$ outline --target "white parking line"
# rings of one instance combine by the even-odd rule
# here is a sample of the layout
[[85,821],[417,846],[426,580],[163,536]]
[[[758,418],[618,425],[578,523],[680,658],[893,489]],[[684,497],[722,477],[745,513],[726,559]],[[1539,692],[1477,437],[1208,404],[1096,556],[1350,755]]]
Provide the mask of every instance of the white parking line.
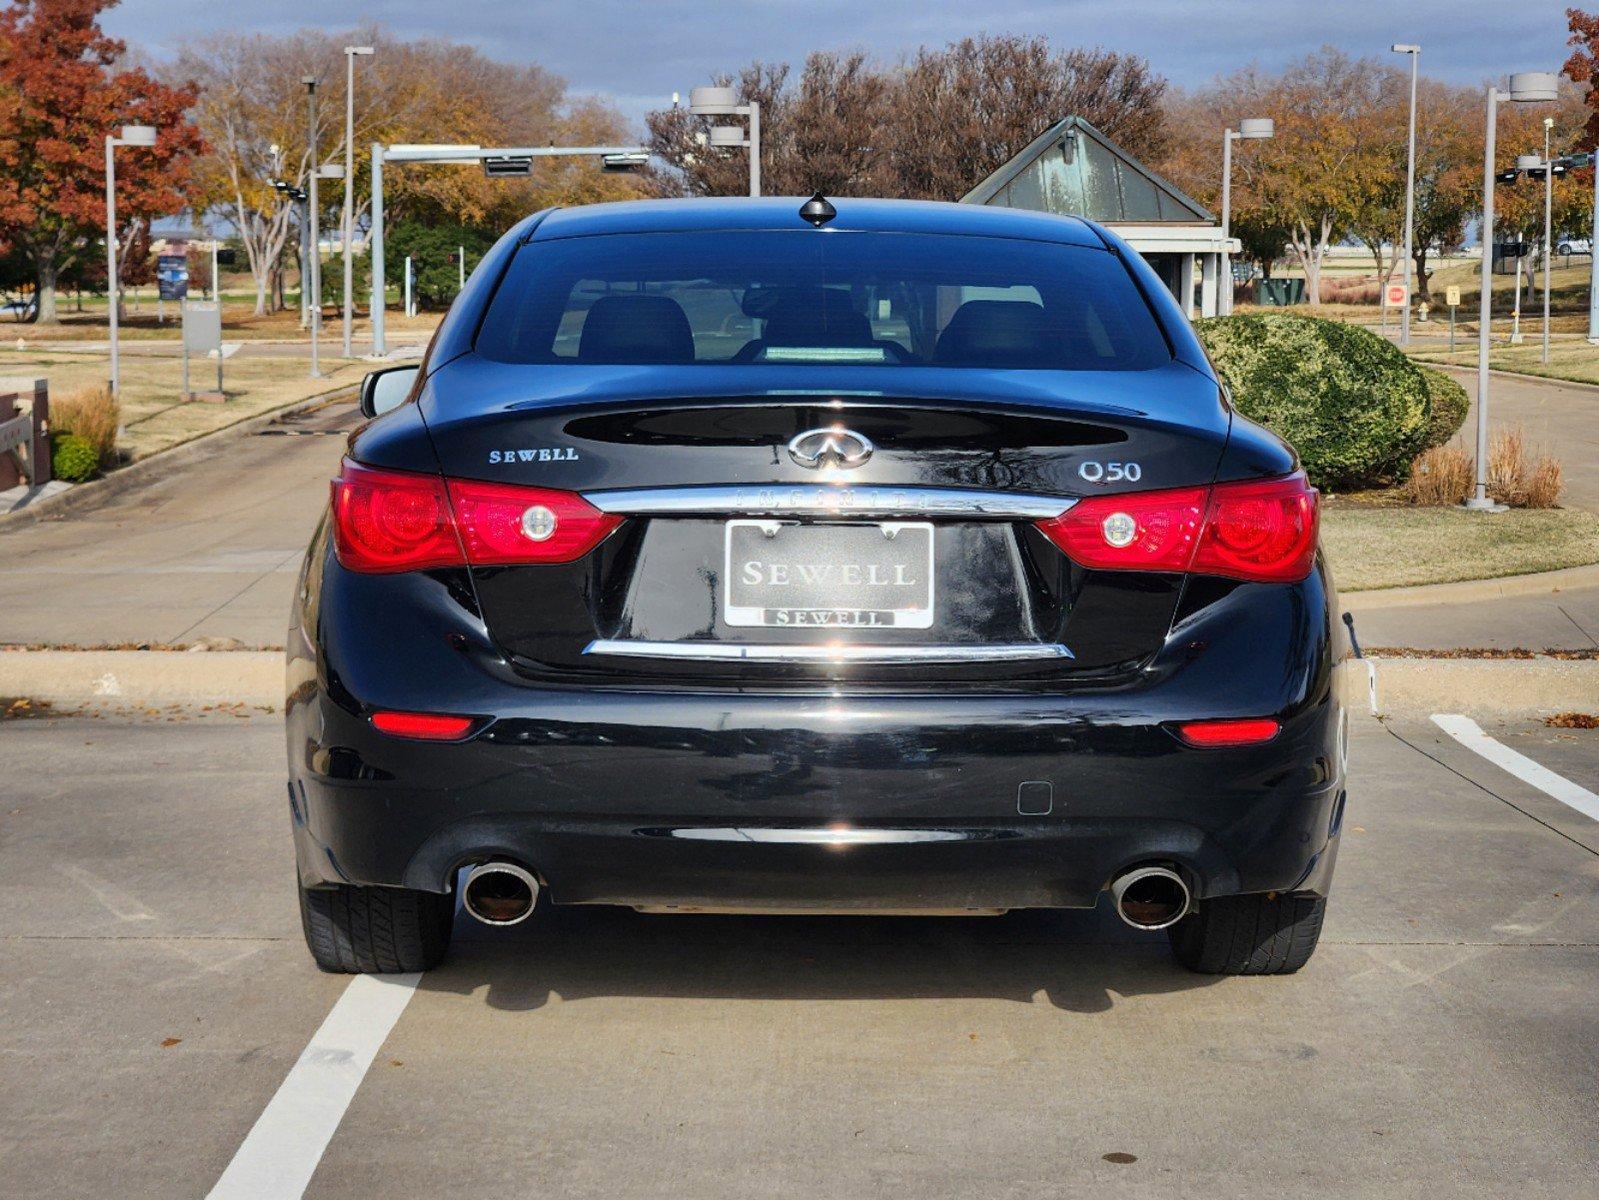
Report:
[[352,980],[257,1121],[209,1195],[212,1200],[289,1200],[302,1196],[373,1059],[407,1005],[421,977],[418,973],[357,977]]
[[1432,721],[1462,745],[1546,794],[1594,820],[1599,821],[1599,796],[1501,743],[1483,732],[1476,722],[1464,716],[1455,714],[1437,714],[1432,716]]

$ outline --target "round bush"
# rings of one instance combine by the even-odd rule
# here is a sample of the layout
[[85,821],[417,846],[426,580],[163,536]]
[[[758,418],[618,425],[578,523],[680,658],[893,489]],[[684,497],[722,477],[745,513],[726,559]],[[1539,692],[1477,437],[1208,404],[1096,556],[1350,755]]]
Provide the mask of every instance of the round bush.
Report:
[[1196,329],[1229,389],[1240,413],[1271,428],[1295,447],[1313,483],[1337,488],[1402,481],[1413,458],[1425,444],[1430,425],[1429,387],[1421,372],[1402,352],[1377,335],[1355,325],[1297,315],[1273,313],[1211,318],[1196,323]]
[[1446,444],[1461,429],[1468,412],[1470,399],[1466,389],[1444,372],[1435,368],[1417,365],[1427,385],[1430,399],[1430,415],[1427,435],[1422,450],[1429,449]]
[[51,440],[51,452],[52,472],[55,478],[71,482],[81,482],[93,476],[99,465],[99,456],[93,445],[84,438],[72,433],[55,434]]

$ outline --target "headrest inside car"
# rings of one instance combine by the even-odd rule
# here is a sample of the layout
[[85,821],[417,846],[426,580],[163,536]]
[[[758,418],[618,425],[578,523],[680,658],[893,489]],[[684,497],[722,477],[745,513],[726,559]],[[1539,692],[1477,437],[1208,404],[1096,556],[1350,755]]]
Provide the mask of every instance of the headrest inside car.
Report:
[[855,310],[848,292],[827,288],[803,289],[785,289],[775,297],[762,315],[767,319],[762,341],[771,346],[811,346],[856,347],[874,345],[873,334],[869,318]]
[[1041,305],[1026,301],[970,300],[957,309],[936,342],[934,358],[939,364],[980,367],[1043,367],[1058,364],[1062,356],[1054,341],[1048,315]]
[[578,354],[578,361],[592,363],[692,363],[695,359],[695,349],[690,324],[682,307],[669,297],[642,295],[611,295],[600,298],[589,309],[582,328]]

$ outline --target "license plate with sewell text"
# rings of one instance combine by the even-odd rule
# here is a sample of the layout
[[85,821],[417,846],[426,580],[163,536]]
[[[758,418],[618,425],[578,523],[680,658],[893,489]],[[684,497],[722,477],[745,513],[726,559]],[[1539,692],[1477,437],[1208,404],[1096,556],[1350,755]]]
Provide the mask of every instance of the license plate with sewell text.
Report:
[[725,530],[723,617],[728,626],[930,629],[934,617],[933,525],[923,522],[823,523],[754,519],[728,521]]

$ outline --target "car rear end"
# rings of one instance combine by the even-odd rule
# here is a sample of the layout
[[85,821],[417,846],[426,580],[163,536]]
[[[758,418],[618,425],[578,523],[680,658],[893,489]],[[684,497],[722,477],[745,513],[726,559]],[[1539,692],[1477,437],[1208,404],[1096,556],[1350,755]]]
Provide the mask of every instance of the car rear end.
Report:
[[617,228],[549,219],[508,239],[441,332],[414,398],[355,437],[303,575],[290,652],[290,785],[302,885],[316,898],[369,890],[443,896],[464,868],[492,866],[467,897],[549,899],[673,910],[965,912],[1092,905],[1107,889],[1130,922],[1196,937],[1226,897],[1325,897],[1343,800],[1343,726],[1335,679],[1344,648],[1316,543],[1316,500],[1287,449],[1231,412],[1184,322],[1149,271],[1111,237],[1079,222],[977,223],[968,233],[916,206],[877,205],[854,220],[844,202],[832,229],[743,214],[731,227]]

